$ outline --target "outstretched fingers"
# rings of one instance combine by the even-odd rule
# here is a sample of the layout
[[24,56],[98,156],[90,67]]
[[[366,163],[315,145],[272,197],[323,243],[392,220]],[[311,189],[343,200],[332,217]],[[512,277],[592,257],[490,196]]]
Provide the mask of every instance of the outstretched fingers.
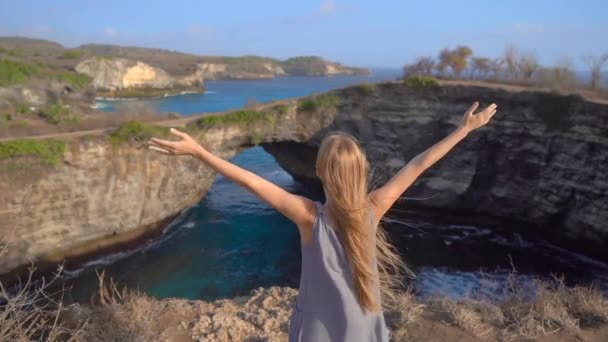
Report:
[[157,138],[151,138],[149,142],[150,144],[158,146],[162,148],[174,148],[176,144],[176,142]]
[[476,100],[466,112],[466,115],[471,115],[479,106],[479,102],[477,101]]
[[186,139],[188,136],[187,134],[178,130],[174,128],[170,128],[170,133],[182,139]]
[[151,150],[152,150],[165,154],[171,154],[173,153],[169,150],[152,145],[151,144],[148,148]]

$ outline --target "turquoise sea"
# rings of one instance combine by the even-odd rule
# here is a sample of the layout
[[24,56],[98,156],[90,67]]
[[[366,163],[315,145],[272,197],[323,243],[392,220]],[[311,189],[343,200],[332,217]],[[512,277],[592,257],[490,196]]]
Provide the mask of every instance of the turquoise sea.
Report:
[[[164,236],[140,248],[111,255],[92,261],[78,269],[67,270],[66,275],[73,299],[86,302],[98,286],[95,271],[103,269],[120,284],[160,298],[173,297],[210,300],[246,294],[259,286],[298,286],[300,265],[299,237],[295,225],[236,185],[219,176],[206,197],[193,207],[186,210],[171,225]],[[535,277],[549,278],[553,275],[564,275],[567,283],[597,284],[608,290],[608,265],[553,245],[541,239],[529,236],[516,227],[500,229],[477,226],[449,224],[434,224],[419,218],[411,219],[402,215],[392,215],[388,230],[396,245],[416,274],[415,279],[404,279],[420,296],[445,295],[457,298],[465,296],[482,297],[499,300],[506,294],[510,274],[533,291]],[[399,76],[399,70],[378,70],[371,76],[334,77],[330,78],[298,77],[248,81],[208,81],[206,93],[134,101],[160,112],[176,112],[186,115],[239,108],[253,99],[258,102],[297,97],[358,83],[392,80]],[[234,157],[233,162],[255,172],[289,190],[322,201],[322,191],[295,182],[262,147],[253,147]],[[119,101],[99,101],[99,107],[111,112],[125,102]]]

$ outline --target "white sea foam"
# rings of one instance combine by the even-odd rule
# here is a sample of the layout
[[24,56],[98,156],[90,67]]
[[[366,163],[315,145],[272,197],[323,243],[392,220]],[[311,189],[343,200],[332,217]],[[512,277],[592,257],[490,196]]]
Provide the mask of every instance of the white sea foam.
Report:
[[185,228],[189,229],[195,227],[196,223],[195,221],[190,221],[186,223],[181,226],[183,228]]

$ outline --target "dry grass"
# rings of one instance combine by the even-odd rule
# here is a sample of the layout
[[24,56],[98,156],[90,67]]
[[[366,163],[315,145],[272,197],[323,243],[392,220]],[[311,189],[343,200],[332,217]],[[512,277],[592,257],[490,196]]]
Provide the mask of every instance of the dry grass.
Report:
[[421,316],[427,307],[427,305],[418,302],[414,296],[412,291],[408,289],[405,293],[398,295],[394,302],[389,304],[385,311],[385,318],[387,323],[392,329],[393,338],[397,340],[405,340],[408,335],[408,327],[413,323]]
[[10,288],[6,287],[0,283],[0,341],[76,341],[80,339],[82,331],[82,326],[71,326],[65,323],[64,319],[71,308],[63,305],[63,288],[56,293],[49,292],[51,287],[58,281],[60,271],[48,282],[43,279],[36,281],[32,280],[33,268],[25,282],[20,282]]
[[[254,290],[250,296],[212,302],[171,299],[159,300],[140,293],[121,289],[111,280],[107,282],[102,272],[99,276],[100,290],[89,305],[72,305],[66,308],[60,300],[52,300],[45,290],[49,284],[32,288],[30,280],[9,298],[5,289],[1,287],[0,341],[28,341],[33,340],[56,341],[223,341],[284,341],[287,337],[289,316],[297,291],[289,288],[271,288]],[[386,323],[392,331],[392,341],[419,340],[491,340],[514,341],[558,338],[562,340],[584,339],[582,332],[602,331],[608,324],[608,297],[595,287],[568,287],[559,279],[549,283],[540,283],[533,301],[521,294],[522,289],[514,284],[512,299],[501,304],[493,304],[485,300],[464,299],[458,300],[439,298],[422,301],[409,291],[398,296],[385,311]],[[605,338],[600,332],[597,338]]]
[[447,313],[448,319],[446,323],[455,325],[477,337],[490,337],[501,340],[510,341],[525,339],[537,339],[541,337],[556,333],[568,335],[577,338],[581,332],[581,328],[595,328],[608,323],[608,299],[601,291],[594,287],[566,287],[561,279],[556,279],[551,282],[538,282],[537,293],[533,300],[526,300],[524,295],[514,292],[512,298],[501,304],[493,304],[486,301],[467,299],[456,301],[447,299],[435,300],[431,307],[434,311]]

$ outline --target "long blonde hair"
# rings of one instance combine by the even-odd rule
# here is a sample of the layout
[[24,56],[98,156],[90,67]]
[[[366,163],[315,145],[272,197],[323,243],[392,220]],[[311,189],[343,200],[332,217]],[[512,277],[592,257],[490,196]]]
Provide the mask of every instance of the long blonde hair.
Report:
[[371,243],[374,239],[370,218],[371,209],[368,196],[368,181],[369,167],[365,154],[356,139],[350,135],[340,132],[334,132],[325,137],[318,152],[316,166],[318,175],[322,182],[328,200],[329,208],[337,225],[336,229],[341,239],[352,268],[355,294],[360,305],[364,310],[377,313],[381,310],[382,302],[374,290],[375,286],[379,286],[381,294],[390,299],[395,299],[395,291],[402,287],[403,281],[402,275],[407,269],[404,263],[394,248],[388,241],[385,231],[379,225],[375,237],[375,252],[377,269],[374,269],[373,258],[374,249]]

